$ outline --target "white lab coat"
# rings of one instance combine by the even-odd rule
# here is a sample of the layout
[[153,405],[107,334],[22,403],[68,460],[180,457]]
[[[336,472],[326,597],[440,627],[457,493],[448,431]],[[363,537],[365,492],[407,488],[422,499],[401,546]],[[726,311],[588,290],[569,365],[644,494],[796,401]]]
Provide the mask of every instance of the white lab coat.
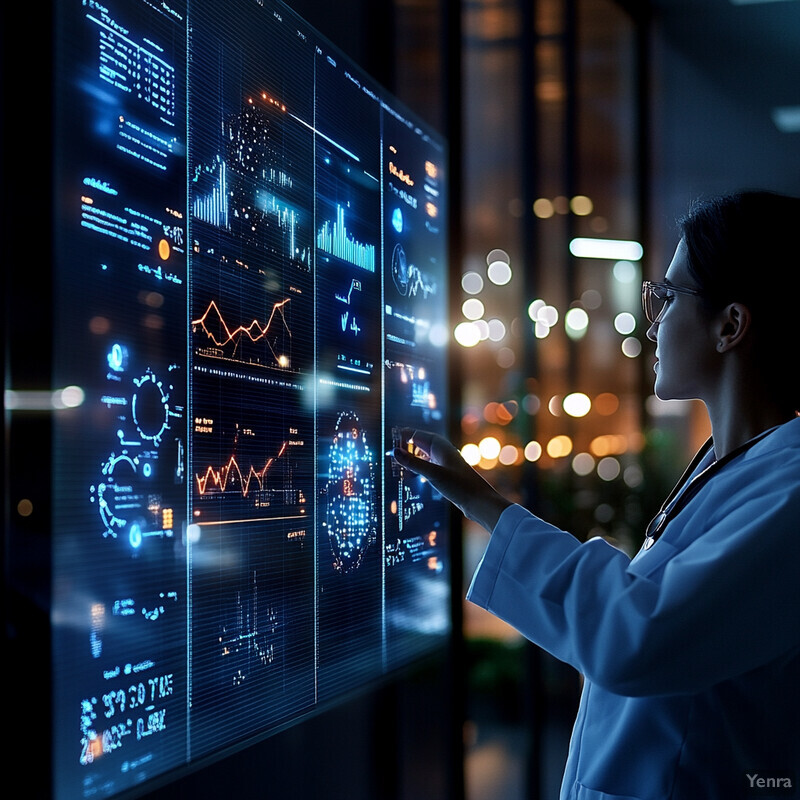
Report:
[[561,792],[561,800],[729,800],[758,796],[758,787],[796,788],[800,773],[800,418],[787,422],[720,469],[668,524],[655,544],[632,559],[600,538],[584,542],[513,505],[498,520],[467,597],[517,628],[522,634],[582,673],[585,679]]

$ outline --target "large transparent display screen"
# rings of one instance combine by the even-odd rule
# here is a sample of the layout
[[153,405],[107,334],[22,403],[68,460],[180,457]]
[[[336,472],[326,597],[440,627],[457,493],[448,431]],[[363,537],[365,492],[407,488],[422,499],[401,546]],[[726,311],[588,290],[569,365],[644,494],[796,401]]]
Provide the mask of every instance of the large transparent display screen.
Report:
[[54,784],[56,798],[110,797],[230,746],[281,728],[441,646],[450,628],[447,506],[428,484],[396,467],[390,455],[396,426],[446,429],[446,151],[442,140],[284,5],[271,0],[71,1],[57,4],[54,385],[80,387],[83,403],[58,415],[54,426],[53,625]]

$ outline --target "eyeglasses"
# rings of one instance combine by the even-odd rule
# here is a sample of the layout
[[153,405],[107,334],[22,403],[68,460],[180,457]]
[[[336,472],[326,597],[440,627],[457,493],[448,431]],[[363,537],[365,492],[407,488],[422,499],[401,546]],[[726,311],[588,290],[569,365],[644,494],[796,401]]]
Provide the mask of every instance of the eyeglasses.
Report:
[[697,289],[677,286],[670,283],[643,281],[642,288],[642,306],[647,320],[652,324],[659,323],[669,303],[674,297],[674,293],[680,293],[692,295],[698,295],[702,293]]

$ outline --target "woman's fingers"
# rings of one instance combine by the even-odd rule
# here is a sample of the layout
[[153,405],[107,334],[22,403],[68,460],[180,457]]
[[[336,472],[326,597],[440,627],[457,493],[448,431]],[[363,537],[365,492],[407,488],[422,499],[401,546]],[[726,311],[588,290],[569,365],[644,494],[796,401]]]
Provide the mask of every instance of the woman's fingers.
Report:
[[480,523],[488,530],[492,529],[503,508],[510,504],[495,491],[462,457],[458,449],[443,437],[429,432],[404,429],[400,433],[400,445],[394,449],[394,457],[400,465],[424,477],[447,499],[458,507],[467,517]]
[[400,448],[420,458],[442,465],[449,465],[457,468],[463,461],[459,451],[445,438],[437,434],[427,431],[410,428],[402,428],[400,432]]

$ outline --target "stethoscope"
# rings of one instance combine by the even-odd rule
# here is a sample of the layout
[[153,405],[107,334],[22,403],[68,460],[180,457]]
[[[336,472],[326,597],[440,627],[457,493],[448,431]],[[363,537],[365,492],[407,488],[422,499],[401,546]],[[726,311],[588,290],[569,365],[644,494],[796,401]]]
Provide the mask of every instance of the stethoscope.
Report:
[[770,428],[745,442],[721,458],[712,462],[697,474],[691,477],[713,449],[713,437],[709,438],[698,451],[647,527],[645,539],[642,546],[643,550],[649,550],[664,530],[669,520],[675,516],[697,493],[708,481],[728,463],[749,449],[775,429]]

